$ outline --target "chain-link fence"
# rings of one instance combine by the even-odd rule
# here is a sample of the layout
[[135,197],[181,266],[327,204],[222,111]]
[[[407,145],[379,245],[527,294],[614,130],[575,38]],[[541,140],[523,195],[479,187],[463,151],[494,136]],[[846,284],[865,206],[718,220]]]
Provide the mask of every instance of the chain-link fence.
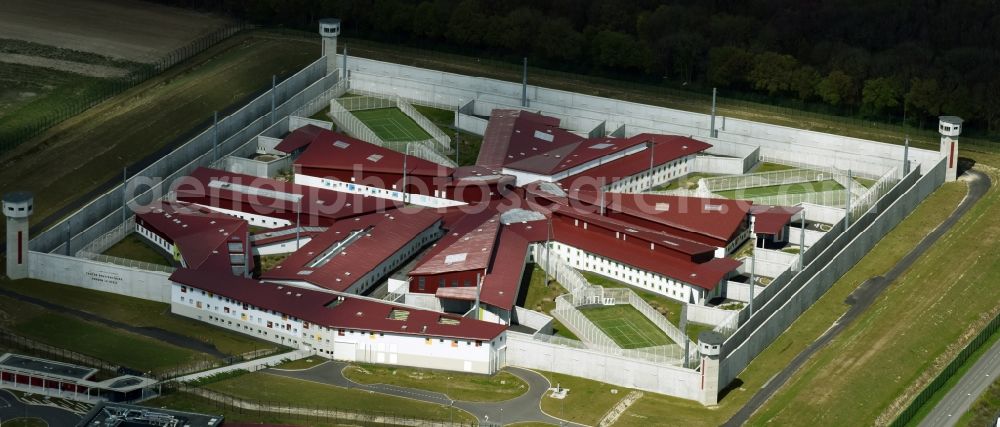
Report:
[[847,176],[846,174],[812,169],[790,169],[784,170],[737,175],[703,178],[699,180],[699,187],[703,185],[712,192],[749,189],[754,188],[787,185],[830,180],[834,179],[834,174]]

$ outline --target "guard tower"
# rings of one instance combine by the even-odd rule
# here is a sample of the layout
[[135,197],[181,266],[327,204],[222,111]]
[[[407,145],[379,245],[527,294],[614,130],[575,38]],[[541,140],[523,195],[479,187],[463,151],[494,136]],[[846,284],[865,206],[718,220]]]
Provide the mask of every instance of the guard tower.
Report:
[[29,264],[28,260],[29,250],[28,246],[29,238],[29,217],[33,211],[33,196],[30,192],[18,191],[5,194],[2,199],[3,214],[7,217],[6,226],[7,237],[6,242],[7,253],[6,264],[6,275],[12,279],[18,279],[27,278],[29,274]]
[[331,73],[336,69],[337,43],[337,38],[341,31],[341,20],[336,18],[325,18],[319,20],[319,32],[322,37],[322,54],[326,57],[327,67],[327,74]]
[[707,406],[712,406],[718,404],[719,385],[720,355],[724,337],[716,331],[701,331],[698,336],[698,349],[702,358],[701,363],[701,387],[700,403]]
[[963,121],[961,118],[954,116],[941,116],[939,119],[939,133],[941,134],[940,147],[940,154],[947,159],[946,170],[946,181],[948,182],[956,180],[958,163],[958,138],[961,132],[961,128]]

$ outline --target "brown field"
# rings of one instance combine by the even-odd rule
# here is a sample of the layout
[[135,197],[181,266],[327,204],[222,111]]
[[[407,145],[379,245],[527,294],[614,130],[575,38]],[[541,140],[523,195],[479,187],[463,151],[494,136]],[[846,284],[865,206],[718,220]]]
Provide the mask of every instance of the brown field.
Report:
[[132,0],[3,0],[0,10],[0,39],[16,39],[138,62],[154,62],[165,54],[184,45],[226,23],[226,19],[202,13]]

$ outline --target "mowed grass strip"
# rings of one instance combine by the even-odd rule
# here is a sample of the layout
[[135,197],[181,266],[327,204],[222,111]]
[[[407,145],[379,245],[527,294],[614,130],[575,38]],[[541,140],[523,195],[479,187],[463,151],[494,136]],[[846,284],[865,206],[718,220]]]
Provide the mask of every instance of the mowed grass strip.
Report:
[[111,179],[121,176],[122,166],[136,162],[189,132],[199,124],[207,124],[213,113],[246,100],[253,94],[269,87],[272,75],[287,76],[316,60],[319,40],[282,37],[261,31],[235,36],[181,64],[58,125],[0,157],[0,191],[29,190],[35,193],[35,212],[31,221],[37,222],[73,201],[80,195]]
[[435,421],[447,421],[453,415],[456,422],[470,423],[475,419],[469,414],[461,410],[414,400],[353,389],[347,389],[319,383],[258,372],[209,384],[205,387],[238,398],[269,404],[315,409],[354,411],[371,414],[380,414],[416,418]]
[[[722,424],[746,403],[755,392],[784,367],[801,351],[831,326],[849,308],[844,303],[845,298],[868,278],[885,273],[912,248],[913,243],[936,227],[954,208],[966,193],[966,186],[961,183],[946,184],[933,194],[874,247],[872,251],[834,284],[832,288],[801,316],[742,372],[715,408],[707,408],[694,401],[647,393],[626,411],[616,425],[641,427],[657,420],[670,420],[671,425],[716,426]],[[867,395],[862,391],[852,397],[860,401]],[[850,422],[844,425],[865,425],[865,422]]]
[[[547,378],[553,388],[559,386],[569,390],[567,396],[563,399],[553,399],[548,391],[543,397],[540,405],[542,410],[549,415],[568,421],[585,425],[596,426],[606,413],[625,396],[632,390],[587,379],[553,372],[537,371]],[[671,418],[668,417],[644,421],[643,426],[672,424]],[[623,415],[619,420],[625,419],[627,415]]]
[[164,266],[172,266],[172,264],[160,250],[154,248],[142,237],[135,233],[131,233],[103,253],[105,255],[134,260]]
[[822,181],[814,181],[799,183],[747,188],[743,189],[718,191],[716,194],[731,199],[740,199],[764,197],[789,194],[797,194],[816,193],[840,190],[845,188],[834,180],[824,180]]
[[[558,296],[563,295],[568,293],[563,286],[553,279],[546,287],[546,272],[535,264],[530,264],[530,275],[527,279],[527,291],[521,293],[525,295],[522,307],[532,310],[551,316],[551,312],[555,307],[555,300]],[[553,317],[553,334],[562,337],[579,341],[578,337],[557,319]],[[522,289],[526,285],[522,283]]]
[[[142,402],[144,406],[156,408],[167,408],[181,411],[224,416],[226,423],[263,424],[284,425],[291,426],[302,425],[305,418],[301,415],[295,414],[258,411],[237,408],[233,406],[212,401],[191,393],[179,392],[174,392]],[[345,423],[334,420],[325,420],[313,416],[308,418],[308,426],[313,427],[342,427]]]
[[397,108],[386,108],[354,111],[351,113],[368,126],[378,136],[386,141],[418,141],[430,139],[432,137],[424,130],[411,118]]
[[[29,279],[13,281],[6,279],[1,279],[0,284],[4,289],[66,307],[94,314],[104,318],[138,327],[147,327],[158,328],[213,345],[220,351],[227,354],[236,355],[264,348],[276,348],[276,344],[258,340],[250,336],[216,327],[210,324],[172,314],[167,304],[77,287]],[[41,308],[31,304],[16,303],[27,309]]]
[[351,365],[344,370],[344,375],[353,381],[364,384],[386,384],[409,388],[421,389],[445,394],[454,400],[484,402],[497,402],[512,399],[525,393],[528,389],[527,384],[519,378],[505,371],[501,371],[492,376],[455,372],[386,366],[369,364]]
[[42,313],[13,326],[12,330],[16,333],[56,347],[67,349],[135,369],[154,372],[179,366],[198,358],[198,353],[170,345],[164,344],[153,339],[54,313]]
[[672,342],[660,329],[641,313],[629,304],[598,307],[586,307],[579,310],[589,319],[621,347],[627,349],[650,347],[671,344]]
[[[809,423],[815,425],[867,425],[888,422],[933,378],[1000,308],[1000,287],[993,286],[1000,278],[1000,253],[997,249],[1000,233],[1000,188],[995,186],[979,202],[908,271],[888,288],[875,304],[837,338],[807,362],[796,376],[763,407],[750,422],[755,425],[793,425]],[[1000,182],[996,168],[989,172],[995,182]],[[905,246],[907,251],[920,236],[914,236]],[[948,205],[940,205],[938,209],[952,211]]]

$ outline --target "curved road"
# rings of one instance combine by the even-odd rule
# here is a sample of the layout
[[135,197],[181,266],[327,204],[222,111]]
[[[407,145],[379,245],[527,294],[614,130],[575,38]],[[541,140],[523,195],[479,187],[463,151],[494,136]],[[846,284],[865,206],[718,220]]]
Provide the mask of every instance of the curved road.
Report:
[[80,422],[82,416],[67,410],[51,406],[35,405],[26,404],[17,399],[14,395],[5,390],[0,390],[0,421],[6,421],[21,418],[38,418],[43,420],[50,426],[73,426]]
[[851,307],[827,331],[796,356],[785,368],[765,383],[737,413],[722,426],[738,426],[746,423],[753,414],[790,379],[793,374],[814,354],[824,347],[838,335],[874,302],[878,296],[936,242],[939,238],[953,227],[989,189],[992,183],[988,175],[979,171],[968,170],[968,192],[953,213],[925,237],[883,276],[872,277],[860,285],[844,302]]
[[308,369],[296,370],[266,369],[266,373],[346,388],[358,389],[446,406],[452,405],[474,415],[482,424],[493,423],[503,425],[524,422],[541,422],[557,425],[580,425],[553,417],[543,412],[540,407],[541,399],[551,386],[545,377],[533,371],[514,367],[506,367],[506,371],[524,380],[529,386],[528,391],[518,397],[500,402],[475,402],[452,400],[446,394],[428,391],[383,384],[361,384],[350,380],[343,375],[343,370],[350,364],[336,361],[329,361]]

